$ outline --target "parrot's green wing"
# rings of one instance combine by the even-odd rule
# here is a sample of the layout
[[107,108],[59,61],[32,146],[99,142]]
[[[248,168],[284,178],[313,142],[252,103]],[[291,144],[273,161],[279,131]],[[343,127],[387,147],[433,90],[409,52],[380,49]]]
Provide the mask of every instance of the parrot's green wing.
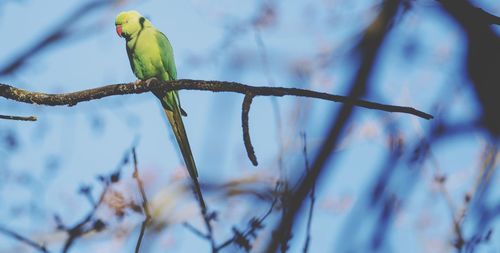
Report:
[[[173,80],[177,79],[177,72],[174,57],[173,50],[171,45],[167,37],[160,31],[156,30],[155,37],[160,48],[160,53],[163,66],[165,70],[168,75],[168,80]],[[182,109],[179,96],[177,91],[175,91],[178,104],[180,108],[180,112],[182,116],[187,116],[187,113]]]
[[160,53],[162,62],[164,69],[167,73],[169,78],[168,80],[173,80],[177,79],[177,72],[175,64],[174,56],[172,47],[167,37],[161,32],[157,30],[156,29],[155,34],[156,41],[160,49]]

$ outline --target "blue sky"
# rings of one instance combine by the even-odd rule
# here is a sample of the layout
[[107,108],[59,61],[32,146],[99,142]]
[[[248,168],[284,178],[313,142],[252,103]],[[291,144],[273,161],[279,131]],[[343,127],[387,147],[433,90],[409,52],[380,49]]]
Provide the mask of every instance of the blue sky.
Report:
[[[127,59],[124,41],[115,34],[114,16],[122,10],[136,9],[152,20],[154,25],[168,36],[174,48],[179,78],[235,81],[253,85],[274,85],[306,88],[343,95],[353,73],[352,41],[373,18],[378,1],[289,1],[285,4],[276,2],[278,20],[273,25],[256,30],[251,24],[263,1],[173,1],[150,0],[146,1],[123,1],[115,6],[96,11],[77,24],[74,29],[92,26],[91,32],[54,46],[33,57],[26,66],[13,75],[0,77],[0,81],[27,89],[46,92],[69,92],[108,84],[135,81]],[[14,132],[21,147],[13,151],[2,150],[0,198],[0,223],[33,238],[54,233],[53,213],[57,213],[70,225],[87,212],[88,205],[77,192],[81,184],[98,185],[94,176],[112,171],[135,139],[139,140],[137,148],[141,170],[149,180],[146,187],[148,197],[161,199],[164,189],[168,198],[185,177],[177,149],[159,105],[151,94],[112,97],[69,107],[55,108],[20,104],[2,100],[0,114],[36,115],[39,119],[36,123],[0,121],[2,132]],[[250,113],[251,135],[260,166],[255,169],[247,159],[241,135],[241,95],[181,90],[183,106],[189,115],[184,120],[202,182],[217,182],[257,175],[268,183],[278,175],[277,156],[283,144],[285,169],[291,176],[303,170],[301,132],[307,132],[311,158],[325,135],[325,128],[339,106],[335,103],[287,97],[276,99],[280,109],[282,138],[279,138],[272,99],[256,97]],[[385,43],[381,56],[384,60],[377,63],[368,99],[383,103],[412,106],[452,122],[467,121],[479,112],[472,93],[463,79],[464,36],[434,1],[417,1],[414,8],[401,19]],[[364,199],[387,154],[388,125],[393,124],[408,146],[420,140],[433,122],[406,115],[358,109],[350,124],[348,133],[335,152],[337,161],[321,180],[312,230],[311,252],[328,252],[332,249],[346,250],[354,246],[340,234],[355,229],[356,235],[350,238],[357,245],[365,245],[364,235],[372,229],[370,221],[358,228],[348,228],[350,223],[367,214]],[[398,252],[453,252],[449,242],[453,239],[452,223],[446,201],[433,182],[436,165],[426,161],[414,175],[403,163],[390,183],[391,190],[406,197],[392,224],[384,250]],[[3,33],[0,67],[53,28],[83,1],[25,1],[8,1],[0,5],[0,29]],[[481,131],[465,135],[437,142],[433,149],[440,170],[448,176],[446,187],[457,204],[472,187],[485,139]],[[178,224],[187,219],[202,228],[196,215],[185,214],[158,235],[146,234],[151,252],[164,248],[169,252],[208,252],[208,244]],[[113,230],[103,236],[93,235],[76,245],[72,252],[117,250],[132,252],[141,218],[131,213],[121,225],[130,229],[124,242],[112,237]],[[267,206],[248,212],[253,203],[237,197],[226,199],[214,196],[208,199],[210,205],[234,223],[220,225],[217,232],[228,237],[232,225],[244,226],[251,215],[265,212]],[[290,252],[302,252],[305,220],[298,222]],[[0,251],[31,250],[10,239],[0,236]],[[493,13],[500,13],[500,5],[494,1],[475,1]],[[193,207],[192,197],[188,194],[175,205]],[[129,182],[121,186],[134,198],[139,197]],[[409,176],[415,178],[413,187],[402,185]],[[297,70],[307,71],[307,79],[295,76]],[[499,248],[498,242],[491,242],[485,250]],[[451,97],[446,105],[439,103],[441,96]],[[59,247],[60,237],[55,236],[54,251]],[[179,208],[167,217],[179,215],[183,209]],[[260,234],[265,239],[269,231]],[[400,191],[409,190],[408,196]],[[258,35],[264,46],[259,45]]]

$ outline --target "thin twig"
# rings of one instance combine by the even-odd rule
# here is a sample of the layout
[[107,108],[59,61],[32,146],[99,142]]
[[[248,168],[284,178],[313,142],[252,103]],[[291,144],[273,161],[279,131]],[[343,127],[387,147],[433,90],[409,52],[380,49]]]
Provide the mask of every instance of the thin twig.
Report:
[[[309,212],[307,222],[307,226],[306,230],[307,232],[306,239],[304,244],[303,253],[307,253],[309,248],[311,237],[312,217],[313,217],[315,200],[316,200],[315,193],[316,186],[316,182],[314,180],[313,185],[310,194],[310,201]],[[303,152],[305,163],[305,167],[308,174],[310,172],[310,168],[309,163],[307,152],[307,142],[306,133],[304,132],[302,136],[303,136],[303,140],[304,144],[303,148]]]
[[243,138],[248,157],[254,166],[257,166],[258,164],[254,149],[251,143],[250,135],[249,130],[249,112],[251,104],[253,99],[253,95],[249,94],[247,94],[244,98],[242,105],[242,120]]
[[[278,198],[276,198],[272,203],[270,207],[264,215],[260,218],[249,223],[250,227],[241,235],[245,238],[247,238],[251,235],[254,235],[257,229],[260,229],[261,227],[262,222],[271,214],[277,202]],[[235,242],[238,238],[237,236],[233,236],[222,243],[216,248],[217,250],[218,251],[226,247]]]
[[185,228],[186,228],[198,236],[202,238],[209,239],[209,236],[205,234],[189,223],[187,222],[183,222],[185,223],[182,223]]
[[0,115],[0,119],[12,120],[23,121],[37,121],[37,118],[34,116],[16,116],[4,115]]
[[142,199],[142,205],[144,212],[145,218],[143,222],[142,223],[140,232],[137,243],[135,249],[136,253],[140,252],[140,248],[141,244],[145,231],[146,227],[150,222],[152,217],[149,210],[149,206],[147,198],[145,192],[144,188],[144,184],[139,175],[137,158],[136,153],[135,147],[132,148],[132,152],[134,167],[133,178],[136,179],[138,187],[139,188]]
[[188,226],[187,227],[196,234],[201,236],[209,241],[211,246],[212,252],[217,252],[216,248],[216,244],[213,233],[213,229],[211,223],[212,220],[216,218],[214,213],[209,213],[201,191],[201,187],[196,177],[192,178],[193,185],[193,189],[195,193],[200,209],[201,215],[203,219],[207,233],[206,235],[200,232],[197,229],[190,225]]
[[30,246],[35,249],[41,252],[48,253],[50,253],[49,252],[46,247],[42,244],[40,244],[29,239],[13,231],[2,226],[0,226],[0,233],[13,238],[25,244]]
[[[448,207],[453,225],[453,229],[455,236],[453,243],[453,245],[460,253],[466,242],[463,233],[460,218],[457,214],[457,206],[453,200],[453,199],[446,187],[445,183],[447,178],[441,171],[438,161],[432,149],[431,141],[424,137],[422,137],[418,149],[425,150],[425,154],[430,161],[434,169],[434,182],[438,185],[440,193],[442,194],[445,200]],[[467,208],[468,201],[466,201],[464,208]]]
[[84,185],[80,187],[79,193],[85,196],[89,202],[91,206],[95,206],[96,204],[96,202],[92,194],[92,190],[91,186],[85,185]]
[[85,226],[92,221],[96,213],[98,208],[104,200],[105,195],[108,191],[110,184],[109,182],[105,182],[104,188],[100,195],[99,200],[95,204],[89,213],[78,223],[71,228],[67,229],[68,237],[65,242],[62,252],[64,253],[68,252],[71,246],[72,246],[76,239],[89,232],[94,230],[94,226],[85,230]]
[[462,252],[461,251],[466,242],[463,234],[462,229],[461,223],[459,219],[456,214],[457,210],[456,206],[451,196],[447,190],[445,185],[446,177],[443,175],[437,175],[437,173],[434,177],[434,181],[439,185],[439,189],[446,201],[449,210],[453,225],[453,229],[455,236],[455,238],[453,242],[453,246],[457,249],[458,252]]
[[[205,226],[207,230],[207,237],[206,237],[209,241],[211,246],[212,252],[215,253],[217,252],[215,238],[214,240],[213,229],[211,223],[211,221],[216,217],[210,213],[209,213],[207,209],[202,196],[201,191],[199,191],[199,203],[202,208],[201,210],[202,216]],[[198,184],[198,188],[199,190],[199,186]]]
[[338,102],[361,107],[389,112],[394,112],[410,114],[426,119],[433,119],[432,115],[426,113],[410,107],[390,105],[367,101],[347,96],[336,95],[304,89],[279,87],[252,86],[234,82],[195,80],[185,79],[166,81],[161,81],[155,78],[137,83],[129,83],[113,84],[100,87],[70,93],[52,94],[33,92],[0,83],[0,96],[9,99],[25,103],[52,106],[73,106],[79,103],[111,96],[129,94],[135,94],[147,92],[154,90],[163,90],[167,91],[176,90],[197,90],[219,92],[231,92],[243,94],[251,94],[254,96],[291,96],[306,97]]
[[[103,229],[106,225],[100,220],[95,218],[98,209],[104,201],[105,197],[109,190],[112,183],[117,182],[122,169],[129,161],[130,152],[128,149],[123,158],[118,165],[117,169],[113,171],[110,175],[104,176],[99,176],[99,179],[104,186],[97,201],[91,201],[92,207],[88,214],[78,223],[71,227],[65,226],[58,220],[59,225],[63,230],[67,232],[68,237],[64,243],[62,252],[64,253],[68,252],[71,247],[77,239],[88,233],[92,231],[99,231]],[[135,147],[135,140],[133,146],[131,147]],[[89,227],[92,221],[94,223]]]

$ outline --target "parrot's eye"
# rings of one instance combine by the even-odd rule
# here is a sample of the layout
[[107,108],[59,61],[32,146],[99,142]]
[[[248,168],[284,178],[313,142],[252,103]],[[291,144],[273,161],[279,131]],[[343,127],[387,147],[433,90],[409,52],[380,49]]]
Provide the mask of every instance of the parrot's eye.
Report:
[[125,20],[125,23],[128,23],[128,20]]

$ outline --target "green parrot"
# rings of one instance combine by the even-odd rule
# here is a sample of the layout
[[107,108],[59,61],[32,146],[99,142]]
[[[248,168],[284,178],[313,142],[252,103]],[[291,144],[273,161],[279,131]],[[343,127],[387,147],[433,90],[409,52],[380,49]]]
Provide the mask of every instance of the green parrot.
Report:
[[[117,35],[126,39],[126,49],[131,67],[136,77],[141,80],[146,80],[152,78],[156,78],[163,81],[174,80],[177,78],[177,74],[172,47],[167,37],[153,26],[151,22],[136,11],[126,11],[118,14],[115,22]],[[190,176],[197,183],[198,173],[181,116],[187,116],[186,112],[181,108],[178,91],[169,91],[167,92],[153,92],[160,100],[181,151],[185,163]]]

